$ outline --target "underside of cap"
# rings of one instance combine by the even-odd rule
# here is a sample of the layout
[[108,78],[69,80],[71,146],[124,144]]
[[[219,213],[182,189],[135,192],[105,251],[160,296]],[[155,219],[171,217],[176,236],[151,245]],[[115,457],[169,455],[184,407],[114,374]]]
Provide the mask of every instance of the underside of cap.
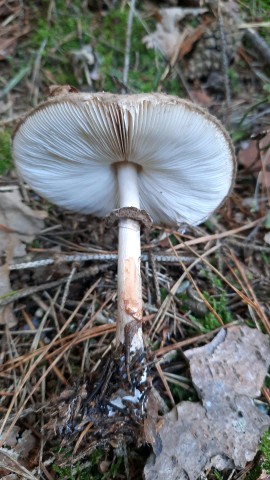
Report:
[[138,166],[138,184],[141,207],[151,215],[155,223],[171,225],[187,224],[196,225],[205,220],[222,202],[231,190],[235,174],[235,161],[232,143],[227,133],[217,119],[202,109],[185,100],[163,94],[123,95],[74,93],[53,98],[28,114],[17,127],[13,140],[13,151],[16,164],[21,175],[33,189],[53,203],[72,210],[103,217],[119,206],[119,200],[116,169],[121,167],[121,162],[131,162]]

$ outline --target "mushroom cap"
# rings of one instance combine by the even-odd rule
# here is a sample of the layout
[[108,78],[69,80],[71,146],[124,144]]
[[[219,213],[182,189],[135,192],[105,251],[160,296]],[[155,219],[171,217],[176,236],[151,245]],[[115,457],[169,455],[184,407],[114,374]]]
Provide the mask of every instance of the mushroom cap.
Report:
[[36,192],[53,203],[71,210],[103,217],[119,206],[119,198],[116,169],[121,167],[121,162],[131,162],[138,166],[138,185],[141,208],[145,209],[157,224],[176,225],[184,224],[196,225],[204,221],[220,205],[230,192],[234,181],[236,165],[233,146],[228,134],[217,119],[201,108],[188,101],[164,94],[117,95],[105,93],[71,93],[51,98],[26,115],[17,126],[13,138],[13,151],[16,164],[21,175]]

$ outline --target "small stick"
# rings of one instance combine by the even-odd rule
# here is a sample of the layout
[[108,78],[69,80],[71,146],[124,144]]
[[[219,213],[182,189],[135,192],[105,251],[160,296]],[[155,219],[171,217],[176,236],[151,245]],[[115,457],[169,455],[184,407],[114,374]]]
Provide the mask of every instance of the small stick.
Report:
[[155,365],[155,366],[160,377],[167,393],[171,403],[174,408],[175,404],[175,403],[170,389],[168,383],[158,361]]
[[155,260],[154,256],[150,251],[149,255],[152,269],[152,272],[154,284],[156,296],[156,302],[159,307],[161,306],[161,297],[158,279],[157,273]]
[[[23,309],[22,312],[24,319],[29,327],[30,330],[37,333],[36,329],[33,324],[31,319],[27,312]],[[54,366],[53,369],[55,373],[59,379],[64,385],[68,385],[68,383],[67,381],[57,366]],[[40,339],[39,340],[39,344],[42,348],[43,347],[45,346],[44,342]],[[49,363],[51,363],[51,359],[48,359]],[[46,359],[49,357],[45,356],[45,360]]]
[[218,2],[217,17],[218,15],[218,26],[219,30],[221,47],[222,59],[222,68],[224,81],[225,93],[226,104],[227,112],[227,123],[229,120],[229,114],[231,102],[231,96],[229,80],[228,71],[228,64],[227,49],[226,40],[224,32],[224,26],[222,14],[221,9],[220,0]]
[[245,36],[253,45],[254,49],[259,55],[266,65],[268,64],[269,66],[270,62],[270,50],[269,46],[263,38],[252,28],[248,28],[245,32]]
[[[9,270],[11,271],[16,270],[37,268],[64,262],[67,263],[75,262],[94,261],[118,261],[118,254],[75,254],[73,255],[58,255],[53,258],[44,259],[35,261],[25,262],[22,263],[9,265]],[[162,263],[174,263],[179,264],[179,259],[184,263],[190,264],[194,259],[194,258],[190,256],[184,256],[164,255],[153,255],[154,261]],[[141,261],[147,261],[150,257],[146,254],[141,255]]]
[[126,39],[125,53],[124,60],[123,81],[124,87],[122,93],[126,93],[126,89],[128,80],[128,76],[130,63],[130,59],[131,39],[132,27],[136,0],[131,0],[130,5],[127,28]]
[[[46,289],[54,288],[62,284],[67,282],[70,276],[64,277],[56,281],[50,282],[35,286],[30,287],[12,292],[9,293],[0,297],[0,306],[6,305],[13,302],[43,290],[48,290]],[[99,266],[91,267],[81,272],[79,272],[73,276],[72,281],[77,280],[82,278],[86,278],[90,276],[94,276],[101,271],[106,270],[109,266],[109,264],[105,264]]]
[[64,309],[67,298],[69,291],[70,285],[76,272],[77,268],[76,269],[76,264],[74,264],[68,277],[63,295],[60,308],[61,312]]

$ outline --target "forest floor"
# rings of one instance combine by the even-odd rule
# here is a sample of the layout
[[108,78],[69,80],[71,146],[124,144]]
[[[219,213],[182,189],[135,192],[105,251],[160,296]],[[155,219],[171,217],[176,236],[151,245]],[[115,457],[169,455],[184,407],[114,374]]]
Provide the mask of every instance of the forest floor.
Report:
[[[178,2],[181,7],[193,9],[178,18],[177,2],[136,2],[129,46],[127,28],[132,2],[116,1],[43,0],[32,2],[0,0],[0,196],[0,248],[2,261],[0,284],[0,453],[0,477],[8,479],[141,479],[151,447],[112,441],[110,445],[97,442],[89,452],[86,436],[70,448],[69,439],[53,438],[47,441],[43,426],[49,421],[51,401],[57,402],[61,392],[78,388],[78,378],[90,378],[114,343],[117,311],[116,279],[117,227],[107,228],[103,220],[62,210],[39,197],[18,179],[12,159],[10,140],[14,127],[23,114],[45,99],[52,85],[71,85],[81,91],[90,92],[106,91],[116,93],[164,92],[188,99],[207,109],[225,125],[234,143],[238,165],[237,176],[233,192],[220,209],[201,226],[176,230],[155,225],[150,231],[142,231],[143,327],[145,340],[155,359],[149,369],[155,391],[169,409],[186,400],[194,402],[198,398],[183,351],[209,343],[220,330],[245,325],[269,335],[270,330],[270,44],[268,0],[255,2],[221,2],[221,10],[216,9],[213,2]],[[270,442],[267,434],[259,446],[257,456],[244,467],[220,472],[212,468],[203,474],[206,479],[266,479],[270,471]],[[269,376],[257,400],[264,411],[268,413],[270,404]],[[164,255],[174,255],[174,262],[164,261]],[[153,35],[158,23],[159,35]],[[19,265],[35,261],[35,265]]]

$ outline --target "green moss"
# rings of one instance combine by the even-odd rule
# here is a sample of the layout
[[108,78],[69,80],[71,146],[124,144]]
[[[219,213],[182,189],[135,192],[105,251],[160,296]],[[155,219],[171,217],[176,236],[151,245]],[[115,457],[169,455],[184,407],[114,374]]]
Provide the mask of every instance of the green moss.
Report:
[[[56,0],[48,18],[49,0],[42,0],[38,6],[33,5],[33,10],[37,19],[35,27],[30,33],[16,55],[15,74],[21,65],[34,65],[39,54],[41,59],[41,80],[43,84],[68,84],[79,86],[84,83],[84,79],[76,78],[72,64],[72,51],[81,49],[84,45],[91,44],[98,60],[99,80],[94,81],[94,90],[103,91],[120,92],[123,87],[122,83],[125,53],[126,35],[129,10],[128,2],[123,8],[115,7],[107,10],[104,16],[86,7],[82,8],[82,3],[78,0],[71,2],[63,0]],[[175,72],[168,72],[165,79],[161,79],[167,66],[160,52],[153,49],[147,49],[142,39],[150,31],[155,31],[156,23],[154,19],[145,19],[143,14],[144,4],[142,2],[140,14],[134,16],[132,29],[130,55],[130,64],[127,89],[131,92],[141,92],[162,91],[181,96],[183,92],[181,83]]]
[[[102,88],[106,91],[115,91],[118,81],[121,85],[123,73],[127,25],[129,8],[128,6],[122,9],[112,9],[100,20],[100,24],[94,29],[93,34],[96,40],[96,50],[100,63],[100,71],[103,83]],[[131,40],[129,77],[128,86],[133,91],[148,92],[153,90],[157,81],[157,74],[155,62],[155,53],[151,50],[147,50],[141,39],[146,33],[138,17],[134,15]]]
[[[230,310],[228,307],[228,296],[222,282],[218,276],[206,271],[200,271],[203,272],[204,278],[210,282],[212,294],[207,291],[202,292],[205,298],[222,320],[224,324],[230,323],[233,318]],[[202,333],[207,333],[221,326],[220,323],[214,314],[210,311],[204,315],[197,316],[193,311],[192,306],[193,302],[186,292],[177,295],[183,306],[183,311],[188,312],[192,311],[192,313],[188,313],[188,317],[196,324]]]
[[258,480],[262,472],[261,469],[262,468],[258,465],[257,465],[252,468],[252,469],[248,474],[246,478],[246,480]]
[[260,445],[260,450],[262,453],[262,469],[265,470],[268,475],[270,474],[270,430],[267,430],[264,434],[261,440]]
[[[206,299],[220,317],[224,324],[230,323],[232,320],[232,315],[228,307],[228,299],[227,295],[225,291],[221,291],[218,297],[214,297],[209,295],[208,293],[204,292],[204,295]],[[206,333],[220,326],[220,323],[213,313],[207,313],[202,321],[202,326],[201,330]]]
[[214,472],[214,476],[216,480],[223,480],[223,477],[219,471],[215,470]]
[[1,176],[3,174],[12,167],[12,163],[11,144],[11,130],[7,128],[3,128],[5,129],[0,129],[0,172]]
[[[77,463],[71,466],[60,467],[56,465],[53,466],[53,470],[57,475],[57,479],[74,480],[113,480],[119,478],[120,472],[122,475],[125,471],[124,466],[124,461],[122,456],[114,455],[111,461],[108,471],[102,474],[99,467],[101,462],[106,459],[106,454],[104,450],[100,449],[96,449],[89,457],[85,462]],[[82,467],[86,464],[85,468]]]
[[[81,2],[77,0],[72,2],[60,1],[55,1],[55,8],[52,12],[50,22],[47,18],[47,13],[50,1],[43,1],[38,11],[37,20],[35,27],[25,45],[32,54],[32,60],[35,61],[38,49],[43,45],[44,47],[41,52],[42,66],[43,71],[48,70],[55,83],[60,84],[77,84],[78,82],[73,73],[71,53],[73,50],[80,49],[82,45],[90,43],[89,36],[89,26],[92,19],[92,15],[90,11],[86,9],[82,11]],[[80,26],[81,36],[79,33],[79,24]]]
[[256,461],[254,466],[247,476],[245,480],[257,480],[260,476],[263,470],[264,471],[265,471],[268,476],[270,473],[270,430],[267,430],[262,437],[260,442],[258,455],[257,456],[257,461]]
[[[245,16],[246,21],[257,22],[257,23],[264,22],[269,22],[269,0],[253,0],[252,2],[249,0],[242,0],[239,3],[240,8],[243,12]],[[270,41],[270,37],[269,28],[266,26],[258,29],[259,35],[264,38],[268,44]]]
[[168,290],[166,288],[162,287],[161,286],[160,291],[161,302],[163,302],[168,295]]
[[[101,74],[102,79],[101,90],[110,91],[120,90],[123,75],[126,35],[129,7],[127,6],[122,9],[113,9],[107,12],[105,16],[100,19],[100,24],[94,29],[93,33],[96,43],[96,50],[100,63],[99,69]],[[165,64],[161,54],[152,49],[147,49],[142,40],[147,34],[145,27],[139,17],[135,15],[133,21],[131,40],[130,57],[130,65],[128,81],[128,89],[132,92],[149,92],[157,90],[165,67]],[[166,79],[162,82],[161,89],[171,94],[182,95],[181,84],[178,79],[169,74]],[[155,24],[151,21],[145,21],[149,31],[155,30]]]
[[181,386],[182,385],[178,385],[171,383],[170,384],[170,389],[174,399],[176,403],[177,404],[184,401],[189,401],[193,402],[198,401],[198,398],[195,391],[196,390],[192,391]]

